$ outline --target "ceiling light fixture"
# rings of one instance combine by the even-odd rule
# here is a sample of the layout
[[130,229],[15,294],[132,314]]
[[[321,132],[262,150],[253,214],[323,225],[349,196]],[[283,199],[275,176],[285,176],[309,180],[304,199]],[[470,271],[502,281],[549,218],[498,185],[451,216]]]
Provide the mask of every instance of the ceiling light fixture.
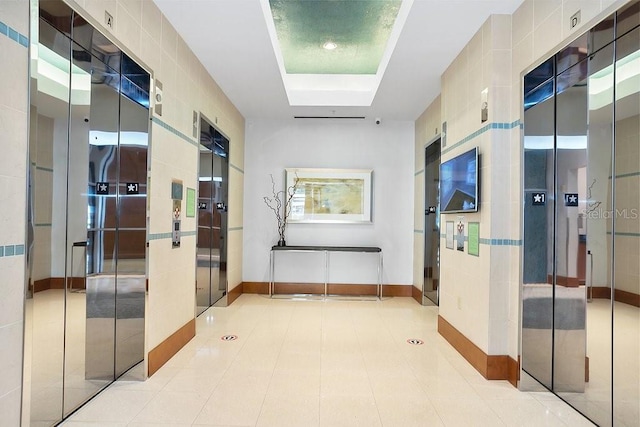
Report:
[[327,50],[334,50],[337,48],[337,44],[333,42],[329,41],[325,43],[324,42],[323,48]]

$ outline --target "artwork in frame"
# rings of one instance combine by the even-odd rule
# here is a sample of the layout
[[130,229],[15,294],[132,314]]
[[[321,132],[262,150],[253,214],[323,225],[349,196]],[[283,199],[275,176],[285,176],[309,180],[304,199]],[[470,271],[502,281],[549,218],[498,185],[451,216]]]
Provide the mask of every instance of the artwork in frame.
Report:
[[297,180],[296,190],[291,202],[291,213],[288,221],[292,223],[372,223],[372,170],[366,169],[328,169],[286,168],[286,188],[293,186]]

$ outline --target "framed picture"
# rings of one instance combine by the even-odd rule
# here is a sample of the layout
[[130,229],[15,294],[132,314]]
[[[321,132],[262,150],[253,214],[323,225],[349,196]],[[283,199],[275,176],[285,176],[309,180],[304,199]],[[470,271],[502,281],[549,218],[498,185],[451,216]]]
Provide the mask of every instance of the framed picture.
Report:
[[295,184],[295,192],[291,201],[291,211],[288,221],[292,223],[372,223],[372,170],[356,169],[322,169],[286,168],[286,189],[292,188]]
[[449,249],[454,249],[454,222],[452,221],[447,221],[446,224],[446,248]]
[[470,255],[479,256],[479,238],[480,226],[479,222],[468,222],[468,254]]

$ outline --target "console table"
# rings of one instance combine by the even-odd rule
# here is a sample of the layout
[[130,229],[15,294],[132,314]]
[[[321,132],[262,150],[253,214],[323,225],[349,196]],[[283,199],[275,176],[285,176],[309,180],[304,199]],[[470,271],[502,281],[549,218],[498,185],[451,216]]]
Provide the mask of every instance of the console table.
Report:
[[377,277],[377,298],[382,299],[382,278],[383,266],[382,249],[378,247],[360,246],[272,246],[270,253],[270,269],[269,292],[270,297],[274,296],[275,284],[275,254],[278,252],[320,252],[324,253],[324,297],[327,298],[327,290],[329,279],[330,252],[348,252],[369,253],[378,255]]

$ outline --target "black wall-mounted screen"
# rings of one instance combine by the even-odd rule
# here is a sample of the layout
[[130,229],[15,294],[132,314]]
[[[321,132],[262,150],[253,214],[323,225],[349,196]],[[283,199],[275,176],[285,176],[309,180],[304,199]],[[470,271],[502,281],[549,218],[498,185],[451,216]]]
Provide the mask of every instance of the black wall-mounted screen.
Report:
[[440,166],[440,200],[442,213],[469,212],[476,212],[478,208],[478,147],[464,153],[444,162]]

